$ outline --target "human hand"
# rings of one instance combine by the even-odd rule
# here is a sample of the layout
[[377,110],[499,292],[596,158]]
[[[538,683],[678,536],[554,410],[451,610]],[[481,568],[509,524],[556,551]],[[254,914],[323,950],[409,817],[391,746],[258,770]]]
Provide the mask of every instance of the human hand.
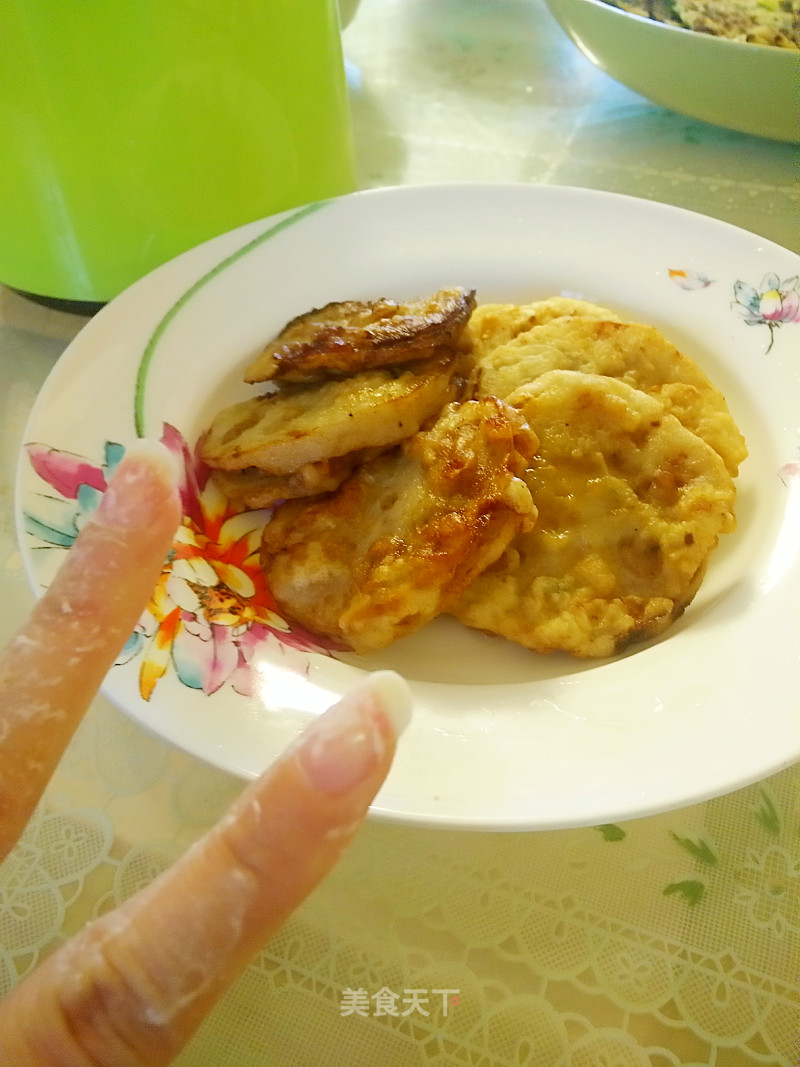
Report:
[[[314,722],[290,749],[244,791],[220,823],[167,872],[121,907],[85,927],[0,1003],[0,1063],[30,1067],[157,1067],[173,1058],[238,973],[332,867],[360,825],[391,764],[397,736],[411,716],[407,685],[392,672],[378,672]],[[0,654],[0,858],[9,851],[21,833],[65,747],[148,600],[181,517],[170,455],[159,445],[143,442],[128,451],[98,508],[25,625]]]

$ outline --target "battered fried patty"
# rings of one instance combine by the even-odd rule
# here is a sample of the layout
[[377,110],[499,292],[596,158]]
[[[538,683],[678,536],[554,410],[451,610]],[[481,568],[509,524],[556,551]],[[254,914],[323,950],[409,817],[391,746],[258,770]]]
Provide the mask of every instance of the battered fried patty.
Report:
[[657,330],[647,325],[578,315],[558,318],[518,333],[511,341],[494,346],[486,346],[477,354],[478,395],[495,395],[506,399],[518,388],[557,368],[613,377],[654,396],[688,429],[702,437],[722,458],[731,474],[735,476],[747,453],[744,439],[731,415],[724,397],[695,363],[684,355]]
[[250,467],[240,470],[212,470],[212,479],[233,506],[242,510],[266,508],[285,500],[317,495],[333,491],[350,475],[355,467],[382,449],[365,449],[351,452],[344,456],[305,464],[289,474],[269,474],[256,467]]
[[388,300],[334,302],[293,319],[246,370],[244,380],[251,383],[277,379],[288,381],[308,381],[353,374],[365,369],[398,364],[429,357],[441,350],[451,350],[457,342],[475,306],[475,292],[462,288],[441,289],[429,296],[405,303]]
[[553,320],[578,316],[614,321],[618,316],[609,309],[586,301],[564,297],[552,297],[547,299],[519,305],[494,303],[478,304],[474,310],[461,337],[463,347],[473,353],[478,362],[499,346],[506,344],[535,327],[547,324]]
[[494,397],[448,405],[430,430],[418,433],[390,452],[386,452],[358,468],[335,493],[309,500],[292,500],[278,508],[264,528],[261,557],[270,588],[282,612],[315,632],[326,634],[363,653],[386,647],[398,638],[411,633],[445,610],[479,573],[496,560],[518,532],[532,528],[536,514],[529,490],[519,476],[530,461],[538,442],[519,413]]
[[509,397],[540,439],[540,448],[523,476],[539,512],[536,527],[518,534],[503,555],[462,593],[451,613],[468,625],[499,635],[539,652],[565,651],[580,657],[608,657],[631,643],[662,632],[680,615],[695,594],[720,534],[734,529],[735,486],[718,453],[669,413],[660,401],[618,379],[558,369],[544,374]]
[[212,422],[202,447],[202,458],[212,469],[239,470],[254,467],[268,474],[288,476],[308,464],[324,461],[368,448],[388,448],[415,433],[457,395],[463,383],[459,376],[459,356],[452,354],[419,362],[399,372],[377,368],[342,379],[302,385],[286,386],[276,392],[232,405],[219,413]]

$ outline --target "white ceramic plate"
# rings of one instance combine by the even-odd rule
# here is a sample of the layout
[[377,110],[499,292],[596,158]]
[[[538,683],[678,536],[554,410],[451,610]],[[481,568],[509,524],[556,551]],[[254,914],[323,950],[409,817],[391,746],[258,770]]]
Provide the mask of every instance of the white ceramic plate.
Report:
[[[257,775],[306,722],[374,667],[394,667],[410,679],[417,713],[373,810],[378,817],[429,825],[516,829],[602,824],[653,813],[723,793],[779,770],[800,757],[800,621],[800,320],[796,254],[712,219],[643,200],[572,188],[465,184],[364,192],[244,227],[192,250],[138,282],[89,322],[55,367],[32,411],[19,473],[17,515],[26,568],[38,592],[49,583],[84,513],[95,505],[109,466],[137,435],[161,436],[167,424],[192,446],[218,407],[250,394],[240,379],[247,360],[289,317],[334,299],[415,296],[449,285],[475,286],[480,301],[525,301],[557,294],[573,294],[657,326],[698,362],[724,391],[751,450],[739,478],[739,531],[723,540],[696,601],[665,637],[613,661],[587,662],[540,656],[442,618],[382,654],[363,658],[309,651],[309,635],[281,632],[281,621],[270,614],[252,560],[245,560],[261,517],[253,513],[217,529],[213,500],[193,516],[213,544],[205,550],[187,534],[156,616],[149,616],[104,685],[106,695],[145,727],[211,763],[245,777]],[[164,645],[183,608],[171,658],[154,668],[151,637],[157,629]],[[188,591],[191,576],[206,591],[206,609]]]

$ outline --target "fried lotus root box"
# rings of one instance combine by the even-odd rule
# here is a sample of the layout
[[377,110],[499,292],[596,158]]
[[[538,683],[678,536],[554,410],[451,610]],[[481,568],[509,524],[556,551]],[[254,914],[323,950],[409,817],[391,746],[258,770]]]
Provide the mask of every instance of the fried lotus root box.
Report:
[[383,648],[419,628],[445,610],[479,573],[497,559],[519,531],[532,528],[537,511],[521,476],[539,443],[520,414],[495,397],[448,405],[433,426],[359,467],[334,494],[307,500],[292,500],[279,507],[264,528],[261,559],[279,608],[312,631],[324,633],[363,653]]
[[[293,319],[247,371],[247,378],[267,380],[273,394],[230,407],[216,417],[206,440],[205,456],[222,491],[239,507],[282,505],[265,530],[262,558],[273,591],[285,615],[362,652],[382,648],[443,612],[540,652],[565,651],[578,656],[606,656],[667,629],[696,594],[719,535],[735,527],[733,478],[748,451],[723,397],[702,371],[652,327],[622,320],[608,308],[560,296],[523,305],[475,303],[473,290],[449,289],[406,305],[386,300],[332,304]],[[497,451],[509,433],[497,428],[511,418],[516,453]],[[461,469],[459,488],[441,472]],[[543,439],[538,454],[530,448],[536,433]],[[477,408],[455,403],[469,397],[480,402]],[[495,463],[494,481],[481,464]]]
[[518,535],[500,558],[465,590],[452,613],[467,625],[500,635],[538,652],[567,651],[579,657],[615,655],[633,641],[661,634],[682,613],[696,593],[720,534],[734,530],[735,485],[721,457],[701,438],[689,430],[655,398],[615,378],[556,369],[511,393],[508,401],[520,410],[542,443],[523,477],[539,510],[537,526]]
[[435,419],[445,405],[462,394],[472,361],[457,344],[475,304],[475,291],[453,287],[405,304],[389,300],[335,302],[293,318],[245,371],[246,382],[266,382],[267,392],[224,409],[215,417],[202,445],[202,454],[222,492],[239,507],[261,508],[283,500],[332,491],[361,463],[407,438]]

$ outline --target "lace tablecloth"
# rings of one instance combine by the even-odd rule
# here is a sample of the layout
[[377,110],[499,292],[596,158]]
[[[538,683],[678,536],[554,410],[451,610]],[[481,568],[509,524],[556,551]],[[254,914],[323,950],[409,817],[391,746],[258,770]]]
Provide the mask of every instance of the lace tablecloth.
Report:
[[[493,834],[367,825],[335,873],[255,960],[177,1061],[183,1067],[430,1067],[435,1064],[477,1067],[794,1067],[798,1062],[800,930],[800,769],[795,767],[723,798],[630,823],[552,832]],[[567,40],[538,0],[364,0],[346,34],[361,186],[439,181],[512,180],[591,186],[666,201],[724,219],[798,249],[794,148],[706,126],[658,108],[599,73]],[[68,935],[148,882],[216,819],[241,784],[150,736],[99,698],[78,732],[22,842],[0,870],[0,991],[6,991]],[[13,529],[12,487],[25,418],[48,370],[85,320],[42,308],[0,289],[0,637],[8,636],[30,602]]]

